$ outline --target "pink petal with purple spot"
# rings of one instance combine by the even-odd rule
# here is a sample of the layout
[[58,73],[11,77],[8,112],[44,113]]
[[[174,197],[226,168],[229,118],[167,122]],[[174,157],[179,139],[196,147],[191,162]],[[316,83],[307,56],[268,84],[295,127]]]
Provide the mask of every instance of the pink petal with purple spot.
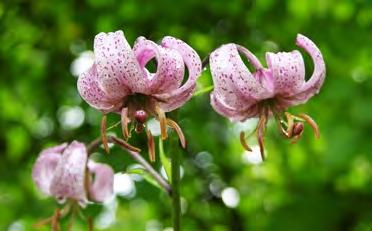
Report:
[[162,42],[162,46],[176,51],[179,53],[188,69],[189,74],[188,78],[184,84],[180,87],[170,92],[166,93],[158,94],[154,94],[154,96],[161,101],[160,105],[164,111],[171,111],[183,105],[187,101],[191,98],[196,86],[196,82],[197,78],[201,76],[201,62],[200,58],[196,52],[188,45],[184,42],[178,39],[168,36],[163,38]]
[[124,97],[132,92],[139,92],[146,88],[141,70],[132,50],[130,46],[126,40],[122,31],[115,31],[117,32],[103,33],[96,35],[94,42],[95,61],[97,66],[98,80],[101,89],[111,98],[117,98]]
[[[273,86],[271,78],[266,73],[258,59],[248,50],[240,45],[232,44],[226,44],[215,50],[210,56],[210,64],[211,72],[214,84],[213,98],[212,105],[220,114],[224,114],[228,117],[231,117],[235,120],[240,120],[250,115],[254,116],[256,113],[250,112],[252,107],[255,108],[255,105],[261,100],[269,98],[273,96]],[[257,70],[254,74],[250,72],[241,59],[238,51],[242,52],[242,54],[246,56],[248,60]],[[236,109],[231,116],[228,116],[230,109]]]
[[[133,49],[139,63],[141,67],[144,71],[144,75],[147,76],[148,84],[148,88],[146,93],[154,94],[158,94],[162,93],[169,92],[179,87],[182,81],[184,74],[184,66],[182,58],[178,52],[174,50],[162,47],[149,40],[148,40],[143,37],[137,38],[137,40]],[[145,66],[152,58],[155,58],[157,62],[157,69],[156,73],[149,73],[145,70]]]
[[299,91],[296,97],[300,102],[297,103],[303,103],[305,102],[314,95],[318,93],[325,79],[326,69],[323,57],[318,47],[308,38],[303,35],[298,34],[296,40],[296,45],[304,49],[310,55],[312,59],[314,64],[314,68],[313,73],[309,80],[305,83]]
[[216,112],[225,117],[228,118],[233,121],[243,121],[247,119],[248,118],[256,117],[258,114],[258,109],[257,104],[254,104],[249,108],[244,109],[240,108],[236,108],[232,107],[224,102],[219,96],[213,93],[211,93],[210,98],[211,105]]
[[273,79],[274,87],[275,94],[283,96],[291,96],[297,93],[304,83],[305,77],[305,68],[303,59],[299,51],[295,51],[289,52],[280,52],[275,54],[267,51],[266,56],[267,64]]
[[91,160],[89,161],[88,162],[88,168],[90,172],[94,175],[93,180],[90,184],[89,189],[89,195],[92,200],[99,202],[103,202],[108,199],[113,195],[113,187],[114,173],[112,169],[109,165],[97,163]]
[[66,143],[60,145],[43,150],[39,155],[33,167],[32,172],[32,176],[33,180],[39,189],[46,195],[50,195],[50,187],[55,171],[56,166],[61,158],[61,154],[68,144]]
[[79,93],[84,100],[91,106],[99,110],[106,111],[111,111],[120,106],[122,101],[120,97],[118,98],[112,98],[108,97],[106,93],[99,87],[98,79],[98,75],[96,67],[96,64],[92,64],[94,65],[86,72],[81,74],[78,79],[77,86]]
[[87,203],[87,198],[85,186],[85,175],[87,160],[87,151],[85,145],[74,140],[64,151],[61,158],[56,167],[54,175],[52,180],[50,189],[50,193],[56,197],[58,201],[62,202],[66,200],[67,198],[77,200],[82,207]]

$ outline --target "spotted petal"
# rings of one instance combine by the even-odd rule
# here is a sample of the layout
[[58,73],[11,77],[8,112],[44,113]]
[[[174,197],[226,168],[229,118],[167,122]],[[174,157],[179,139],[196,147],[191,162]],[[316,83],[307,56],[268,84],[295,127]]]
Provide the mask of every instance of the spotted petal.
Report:
[[61,158],[61,154],[68,144],[66,143],[60,145],[46,149],[45,150],[41,152],[34,165],[32,171],[32,176],[33,180],[37,186],[44,194],[48,195],[52,194],[50,192],[50,186],[54,175],[55,169],[58,163]]
[[211,105],[216,112],[223,116],[228,118],[233,121],[243,121],[247,119],[248,118],[256,117],[258,114],[258,109],[257,104],[253,104],[251,107],[247,108],[235,108],[227,104],[217,95],[212,93],[210,96],[210,99]]
[[109,97],[116,98],[124,97],[131,92],[139,92],[145,88],[142,74],[138,63],[134,56],[132,49],[124,37],[124,33],[121,31],[115,31],[117,32],[103,33],[96,35],[94,42],[95,61],[97,66],[98,81],[102,89]]
[[100,87],[98,81],[98,76],[96,64],[92,64],[94,65],[87,71],[81,74],[78,79],[77,86],[79,93],[84,100],[91,106],[99,110],[106,111],[114,110],[114,109],[122,104],[120,98],[110,98]]
[[291,96],[297,93],[304,83],[305,77],[305,68],[303,59],[301,53],[296,50],[291,52],[280,52],[275,54],[270,52],[266,52],[266,58],[268,66],[274,85],[274,90],[276,95],[287,96]]
[[200,58],[196,52],[188,45],[184,42],[178,39],[168,36],[163,38],[162,42],[162,46],[176,51],[179,53],[188,69],[189,74],[188,78],[184,84],[180,87],[170,92],[166,93],[158,94],[153,95],[161,101],[161,108],[165,111],[171,111],[183,105],[187,101],[191,98],[196,86],[196,82],[197,78],[201,75],[201,62]]
[[74,140],[64,151],[60,160],[56,166],[54,175],[51,183],[50,192],[53,195],[61,202],[63,202],[68,198],[76,200],[83,206],[87,203],[87,199],[85,187],[85,171],[87,160],[87,151],[85,145]]
[[323,57],[318,47],[308,38],[303,35],[298,34],[296,40],[296,45],[304,49],[311,57],[313,61],[314,65],[314,69],[311,77],[301,88],[297,97],[301,101],[305,102],[314,95],[318,93],[325,79],[326,69]]
[[96,163],[96,162],[90,160],[88,163],[88,168],[90,172],[94,175],[93,180],[90,184],[89,187],[89,195],[92,200],[99,202],[103,202],[107,199],[111,197],[113,194],[113,185],[114,173],[111,167],[105,164]]
[[[182,81],[184,74],[184,66],[182,58],[178,52],[174,50],[162,47],[151,41],[146,39],[143,37],[139,37],[136,41],[133,50],[140,65],[143,70],[143,75],[147,77],[146,80],[148,80],[148,87],[147,92],[142,93],[149,94],[169,92],[179,87]],[[156,73],[149,73],[145,68],[146,64],[153,58],[155,58],[157,62],[157,69]]]
[[210,56],[210,66],[214,84],[214,89],[213,94],[231,108],[239,108],[239,111],[243,111],[255,104],[260,100],[266,97],[269,97],[270,92],[262,86],[262,84],[258,81],[256,76],[252,75],[241,59],[237,49],[244,51],[244,53],[248,58],[259,70],[263,68],[255,56],[243,47],[231,43],[222,46],[214,51]]

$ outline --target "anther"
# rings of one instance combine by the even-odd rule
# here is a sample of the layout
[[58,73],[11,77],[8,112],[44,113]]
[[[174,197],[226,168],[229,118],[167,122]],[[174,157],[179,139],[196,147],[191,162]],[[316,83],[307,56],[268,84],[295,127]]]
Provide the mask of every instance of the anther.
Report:
[[302,122],[295,122],[293,126],[292,132],[292,136],[297,136],[301,135],[304,130],[304,126]]
[[241,144],[246,151],[252,151],[252,150],[248,145],[245,138],[245,132],[243,131],[241,131],[240,136],[240,140]]
[[183,148],[185,149],[186,147],[186,140],[181,128],[180,127],[176,122],[171,119],[167,118],[166,121],[167,125],[171,127],[177,134],[182,147]]

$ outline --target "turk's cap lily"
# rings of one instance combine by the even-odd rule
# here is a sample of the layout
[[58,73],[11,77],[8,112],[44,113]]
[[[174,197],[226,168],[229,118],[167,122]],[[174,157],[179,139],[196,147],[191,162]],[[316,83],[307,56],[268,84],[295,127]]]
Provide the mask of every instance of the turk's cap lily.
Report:
[[[165,113],[179,108],[191,98],[196,86],[196,80],[201,74],[201,59],[192,47],[180,40],[169,36],[162,38],[161,44],[157,44],[143,37],[138,37],[132,49],[121,31],[101,33],[94,38],[94,52],[95,58],[94,63],[90,69],[80,75],[77,84],[78,90],[82,98],[91,106],[101,111],[105,114],[111,112],[120,113],[122,129],[125,140],[129,139],[131,130],[129,125],[134,125],[136,133],[146,130],[148,138],[148,144],[151,160],[154,160],[154,150],[152,133],[145,126],[149,114],[161,122],[162,139],[167,138],[167,126],[172,127],[177,133],[184,148],[185,143],[182,131],[176,122],[166,117]],[[107,152],[109,152],[105,133],[106,119],[104,114],[101,124],[102,141]],[[147,63],[155,58],[157,64],[156,73],[151,73],[146,67]],[[189,76],[184,80],[186,66]]]
[[[239,45],[231,43],[222,46],[214,51],[210,56],[210,63],[211,71],[214,83],[214,90],[211,94],[211,103],[213,108],[220,114],[235,121],[243,121],[248,118],[257,117],[262,113],[262,108],[263,104],[270,104],[269,113],[280,113],[289,107],[307,102],[312,96],[318,93],[325,79],[325,64],[321,53],[317,46],[308,38],[298,33],[296,40],[296,44],[307,52],[313,60],[314,66],[313,73],[309,80],[305,81],[305,67],[303,58],[300,52],[296,50],[290,52],[266,53],[267,68],[263,67],[257,57],[247,49]],[[243,54],[254,68],[255,72],[251,73],[240,57],[239,52]]]
[[[159,45],[150,40],[140,37],[136,40],[133,49],[130,46],[124,36],[123,31],[96,34],[94,41],[94,49],[95,59],[94,63],[90,69],[80,75],[77,84],[78,90],[82,98],[90,105],[95,108],[104,112],[119,112],[125,105],[128,96],[138,94],[148,96],[157,102],[162,110],[166,112],[174,110],[181,106],[190,99],[196,87],[196,80],[201,74],[201,61],[198,55],[191,47],[181,40],[168,36],[163,38],[161,44]],[[155,59],[157,63],[157,69],[155,73],[150,72],[146,69],[146,65],[151,59]],[[185,65],[188,69],[188,79],[182,84],[185,72]]]
[[34,165],[32,171],[32,177],[34,182],[40,191],[49,196],[55,197],[59,203],[64,203],[67,199],[77,201],[83,208],[91,200],[97,202],[102,202],[109,198],[113,195],[113,181],[114,173],[110,166],[89,160],[87,150],[84,144],[76,141],[69,144],[65,143],[60,145],[46,149],[41,152]]
[[[266,53],[267,68],[263,67],[257,57],[247,49],[239,45],[231,43],[223,45],[210,54],[210,66],[214,84],[214,90],[211,94],[211,104],[215,111],[224,116],[234,121],[243,121],[249,118],[259,117],[259,121],[255,131],[260,148],[262,159],[264,159],[264,135],[268,118],[273,115],[277,121],[279,129],[284,136],[292,140],[293,143],[299,139],[304,129],[303,122],[308,123],[313,129],[315,137],[319,137],[319,130],[314,120],[306,114],[301,114],[296,116],[284,111],[289,107],[307,102],[311,97],[318,93],[325,79],[325,64],[321,53],[317,46],[308,38],[298,33],[296,40],[296,44],[307,52],[313,60],[314,66],[313,73],[309,80],[305,81],[305,67],[303,58],[300,52],[296,50],[290,52]],[[255,70],[251,73],[240,57],[239,52],[243,54],[248,60]],[[246,150],[251,151],[251,149],[246,142],[246,136],[243,130],[240,135],[240,140],[242,145]]]

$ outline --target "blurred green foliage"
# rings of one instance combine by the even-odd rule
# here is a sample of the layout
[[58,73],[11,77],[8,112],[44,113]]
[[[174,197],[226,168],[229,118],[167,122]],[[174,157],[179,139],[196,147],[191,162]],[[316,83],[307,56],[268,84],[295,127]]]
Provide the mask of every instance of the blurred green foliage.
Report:
[[[372,123],[372,2],[367,0],[290,0],[286,1],[264,0],[248,1],[240,0],[230,1],[114,0],[59,1],[55,0],[6,0],[0,2],[0,123],[2,130],[0,137],[0,230],[33,230],[32,224],[51,215],[57,204],[52,198],[44,199],[33,185],[31,178],[31,167],[41,149],[56,143],[77,139],[88,143],[99,135],[100,112],[90,109],[80,98],[76,89],[76,79],[70,72],[71,63],[82,51],[92,49],[94,34],[122,29],[131,45],[136,37],[142,35],[157,41],[167,34],[180,38],[194,47],[203,59],[212,50],[224,43],[233,42],[246,46],[264,62],[264,52],[295,49],[294,40],[298,32],[307,35],[321,48],[327,65],[327,77],[320,93],[307,104],[291,109],[293,113],[304,112],[310,114],[318,123],[321,130],[321,140],[314,140],[308,126],[299,144],[291,145],[281,137],[274,124],[269,123],[266,139],[268,161],[260,165],[248,164],[241,159],[243,151],[239,143],[236,126],[216,114],[209,104],[209,94],[196,96],[175,114],[188,139],[188,149],[183,154],[182,192],[185,211],[183,218],[183,230],[353,230],[357,231],[372,230],[372,144],[370,140]],[[171,226],[170,199],[159,189],[144,181],[136,182],[136,197],[118,199],[115,222],[106,230],[161,230]],[[126,171],[132,160],[117,147],[110,155],[96,154],[102,161],[112,163],[116,171]],[[232,186],[240,193],[240,202],[236,208],[228,208],[214,190]],[[75,107],[75,112],[85,115],[84,123],[76,127],[63,126],[62,108]],[[199,90],[211,84],[211,77],[206,71],[198,82]],[[86,213],[96,214],[102,211],[101,206],[90,206]],[[177,150],[168,141],[164,143],[166,153]],[[136,142],[146,150],[145,137],[141,134]],[[86,230],[84,222],[78,221],[74,230]],[[310,59],[306,57],[309,76],[312,70]],[[117,121],[119,116],[111,115],[110,123]],[[160,167],[159,159],[155,168]]]

